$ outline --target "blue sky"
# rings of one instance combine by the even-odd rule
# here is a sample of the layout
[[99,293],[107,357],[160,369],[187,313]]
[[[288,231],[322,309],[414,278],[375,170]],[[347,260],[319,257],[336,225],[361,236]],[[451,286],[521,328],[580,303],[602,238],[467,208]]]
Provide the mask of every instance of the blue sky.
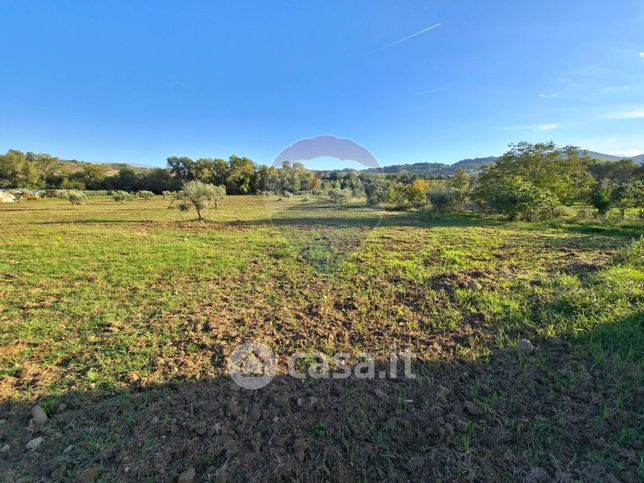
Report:
[[382,165],[417,162],[453,162],[463,158],[501,154],[509,142],[552,140],[612,154],[644,153],[644,3],[640,0],[601,1],[589,0],[525,2],[509,1],[342,1],[150,2],[0,1],[0,147],[51,153],[59,157],[108,162],[121,161],[162,166],[167,156],[224,157],[237,153],[269,165],[282,148],[299,139],[326,133],[353,139],[369,149]]

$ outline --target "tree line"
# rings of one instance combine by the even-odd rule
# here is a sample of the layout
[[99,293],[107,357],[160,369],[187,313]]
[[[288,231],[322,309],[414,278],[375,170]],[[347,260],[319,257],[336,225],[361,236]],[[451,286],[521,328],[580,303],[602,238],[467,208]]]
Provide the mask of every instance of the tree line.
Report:
[[340,205],[353,198],[362,198],[372,205],[386,204],[401,208],[430,206],[439,211],[449,211],[469,201],[485,211],[503,214],[512,219],[534,220],[549,217],[560,207],[578,204],[591,204],[602,214],[615,207],[623,213],[629,208],[642,208],[644,168],[629,159],[613,162],[604,162],[592,159],[573,146],[559,147],[552,143],[514,143],[495,163],[483,166],[478,176],[469,176],[461,168],[450,176],[433,176],[416,173],[385,174],[350,170],[320,172],[307,170],[301,162],[286,162],[280,167],[258,165],[248,158],[233,155],[227,160],[216,158],[202,158],[195,160],[185,157],[172,156],[167,159],[167,167],[136,170],[125,166],[110,176],[104,165],[85,163],[77,170],[70,171],[56,158],[46,154],[24,153],[12,149],[0,157],[0,187],[24,189],[77,190],[107,190],[121,193],[148,192],[158,194],[181,191],[185,184],[192,181],[219,187],[228,194],[256,194],[289,196],[293,194],[305,194],[327,197]]

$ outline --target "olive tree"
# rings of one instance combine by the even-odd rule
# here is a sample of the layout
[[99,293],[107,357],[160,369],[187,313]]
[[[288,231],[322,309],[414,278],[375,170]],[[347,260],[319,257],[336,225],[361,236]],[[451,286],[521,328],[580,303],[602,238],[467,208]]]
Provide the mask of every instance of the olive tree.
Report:
[[184,211],[188,211],[192,206],[196,209],[199,220],[203,220],[202,211],[211,206],[218,207],[220,201],[226,196],[226,188],[221,185],[217,186],[199,181],[190,181],[183,184],[183,188],[181,192],[182,203],[178,207]]
[[113,200],[122,204],[132,199],[132,195],[129,193],[125,191],[118,190],[113,192],[112,195]]
[[77,190],[62,190],[57,193],[57,196],[70,202],[74,207],[83,203],[88,197],[81,191]]
[[146,190],[141,190],[136,193],[136,196],[145,200],[149,200],[153,198],[154,198],[154,193],[150,191]]

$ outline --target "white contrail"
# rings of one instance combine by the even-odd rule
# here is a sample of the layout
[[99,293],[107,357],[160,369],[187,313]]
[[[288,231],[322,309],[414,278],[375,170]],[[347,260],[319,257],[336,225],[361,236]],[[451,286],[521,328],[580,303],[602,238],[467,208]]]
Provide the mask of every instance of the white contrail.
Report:
[[386,46],[387,48],[401,43],[412,38],[422,34],[437,27],[441,25],[443,23],[436,23],[436,24],[417,32],[400,39],[391,43]]
[[438,92],[444,90],[444,88],[439,88],[435,89],[432,89],[424,91],[416,92],[415,95],[424,95],[426,94]]

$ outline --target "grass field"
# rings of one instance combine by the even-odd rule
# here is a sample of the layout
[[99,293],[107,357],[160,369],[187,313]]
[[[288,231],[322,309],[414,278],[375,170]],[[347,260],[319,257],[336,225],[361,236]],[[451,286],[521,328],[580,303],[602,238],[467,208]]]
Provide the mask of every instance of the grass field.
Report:
[[[98,480],[171,481],[191,467],[199,480],[236,481],[426,481],[430,480],[637,481],[644,478],[644,263],[644,226],[638,219],[512,223],[472,213],[435,217],[425,211],[379,211],[356,205],[340,208],[322,201],[283,200],[230,196],[201,223],[159,198],[122,204],[96,197],[76,209],[61,200],[43,200],[0,206],[0,420],[0,469],[5,480]],[[392,347],[413,353],[416,379],[297,380],[285,375],[284,359],[293,352],[371,353],[380,365],[386,363]],[[234,346],[250,339],[268,344],[277,354],[280,373],[268,387],[255,391],[239,390],[226,375],[226,362]],[[38,402],[50,416],[45,424],[30,423],[30,410]],[[535,347],[531,355],[516,352],[517,341],[527,337]],[[37,450],[24,449],[35,436],[44,438]]]

